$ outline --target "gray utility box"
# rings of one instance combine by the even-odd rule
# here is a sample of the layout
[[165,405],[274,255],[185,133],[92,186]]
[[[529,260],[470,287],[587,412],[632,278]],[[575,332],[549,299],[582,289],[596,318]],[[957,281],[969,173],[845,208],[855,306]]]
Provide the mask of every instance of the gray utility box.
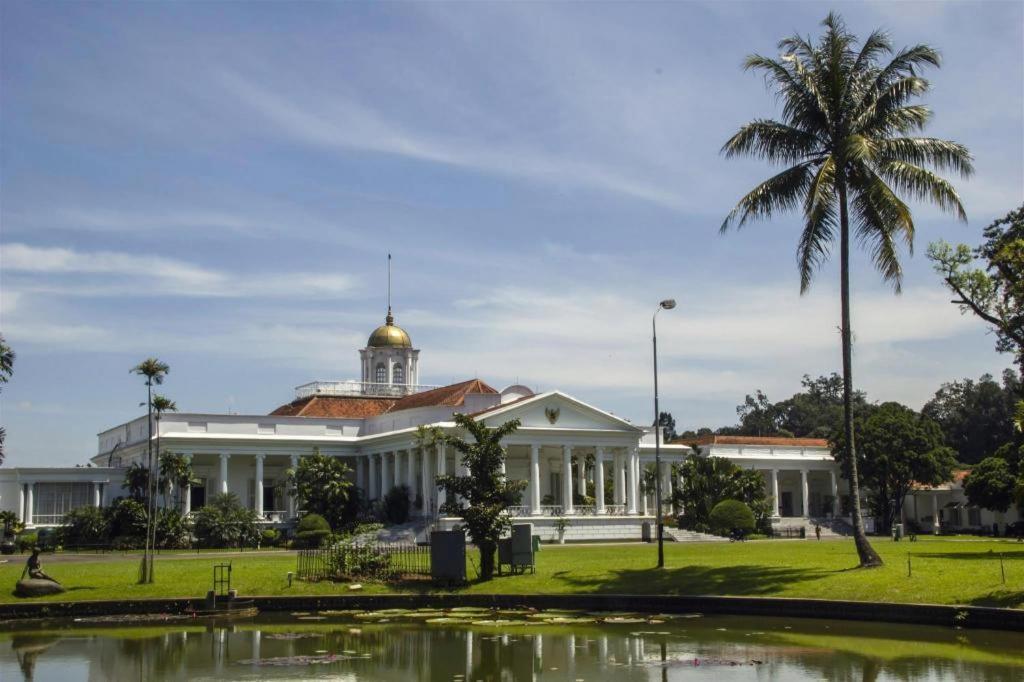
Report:
[[446,583],[466,583],[466,538],[463,531],[433,531],[430,536],[431,576],[434,581]]
[[514,524],[511,530],[511,536],[498,540],[498,571],[500,576],[505,565],[509,566],[512,573],[523,572],[528,568],[535,573],[533,524]]
[[641,526],[641,540],[648,543],[652,542],[652,523],[644,521]]

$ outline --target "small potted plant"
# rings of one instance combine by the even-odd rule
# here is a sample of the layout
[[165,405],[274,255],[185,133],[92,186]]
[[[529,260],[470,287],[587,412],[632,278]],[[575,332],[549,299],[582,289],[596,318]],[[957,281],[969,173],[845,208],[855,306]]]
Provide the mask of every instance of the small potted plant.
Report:
[[559,513],[556,518],[554,523],[558,538],[558,544],[564,544],[565,538],[565,531],[571,524],[570,520],[561,513]]

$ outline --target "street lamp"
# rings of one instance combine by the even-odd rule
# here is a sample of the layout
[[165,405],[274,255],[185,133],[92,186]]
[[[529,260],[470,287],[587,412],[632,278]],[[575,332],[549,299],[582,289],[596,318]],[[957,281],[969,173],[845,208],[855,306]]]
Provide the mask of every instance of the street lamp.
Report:
[[660,430],[659,425],[660,417],[658,390],[657,349],[656,322],[657,313],[662,309],[670,310],[676,307],[676,301],[672,299],[666,299],[661,301],[652,318],[653,365],[654,373],[654,422],[655,444],[655,504],[658,552],[657,568],[664,568],[663,526],[662,509],[662,484],[660,450]]

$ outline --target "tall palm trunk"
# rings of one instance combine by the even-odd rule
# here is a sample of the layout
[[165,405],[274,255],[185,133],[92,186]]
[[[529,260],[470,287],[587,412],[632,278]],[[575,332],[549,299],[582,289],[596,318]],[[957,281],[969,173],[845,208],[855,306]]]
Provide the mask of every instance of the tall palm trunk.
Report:
[[849,226],[846,183],[845,175],[840,171],[837,180],[839,200],[841,231],[841,330],[844,391],[843,389],[844,429],[847,460],[849,464],[849,488],[852,504],[854,539],[861,567],[873,567],[882,565],[882,560],[869,543],[864,529],[861,511],[858,470],[853,422],[852,396],[853,392],[852,369],[852,334],[850,308],[849,257]]
[[147,449],[147,476],[145,480],[147,497],[146,504],[147,513],[146,526],[146,534],[144,546],[144,553],[140,567],[140,583],[146,583],[150,581],[149,565],[150,561],[150,525],[152,518],[151,510],[152,490],[152,437],[153,433],[152,414],[152,379],[147,376],[147,424],[148,428]]

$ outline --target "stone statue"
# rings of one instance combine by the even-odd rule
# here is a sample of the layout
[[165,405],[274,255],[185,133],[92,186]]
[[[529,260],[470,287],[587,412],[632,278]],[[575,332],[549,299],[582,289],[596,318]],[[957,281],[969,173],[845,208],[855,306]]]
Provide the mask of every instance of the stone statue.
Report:
[[44,573],[41,568],[41,562],[39,558],[40,550],[38,547],[34,547],[31,555],[27,561],[21,577],[23,580],[27,572],[30,579],[41,580],[47,580],[59,584],[56,580]]
[[[21,578],[16,585],[15,594],[22,597],[33,597],[61,593],[66,590],[55,580],[44,572],[41,567],[41,562],[39,558],[40,552],[39,547],[34,547],[23,571]],[[29,579],[24,579],[27,573]]]

